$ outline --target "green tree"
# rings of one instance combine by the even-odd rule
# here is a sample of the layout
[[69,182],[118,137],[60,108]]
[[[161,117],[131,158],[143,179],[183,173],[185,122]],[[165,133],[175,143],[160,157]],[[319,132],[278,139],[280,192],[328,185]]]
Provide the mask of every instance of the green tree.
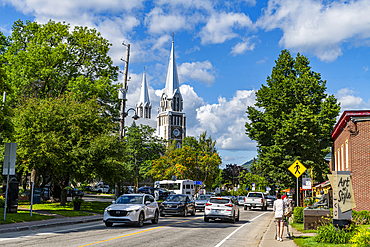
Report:
[[194,137],[186,137],[182,144],[182,148],[174,149],[158,159],[153,161],[151,166],[147,173],[147,175],[152,177],[155,180],[161,180],[172,179],[173,174],[179,179],[188,179],[202,181],[202,185],[206,185],[206,188],[211,188],[216,185],[214,184],[220,173],[219,165],[221,164],[221,159],[214,147],[216,142],[212,141],[211,137],[206,138],[206,132],[205,132],[199,136],[198,140]]
[[2,99],[3,93],[7,91],[9,91],[6,84],[5,83],[6,76],[5,71],[6,60],[5,59],[4,54],[6,50],[9,45],[9,43],[7,39],[0,30],[0,98],[0,109],[1,107],[0,116],[0,144],[2,143],[2,139],[5,137],[9,137],[12,129],[10,120],[9,116],[11,115],[11,109],[7,106],[10,104],[3,104]]
[[119,84],[112,84],[118,78],[118,67],[113,65],[111,58],[108,55],[110,44],[94,29],[89,29],[85,27],[75,27],[71,32],[69,24],[51,21],[45,24],[40,24],[28,21],[25,23],[19,20],[14,23],[12,29],[12,33],[9,39],[11,44],[6,50],[4,56],[7,61],[6,70],[7,77],[6,82],[11,90],[9,97],[10,101],[15,102],[23,98],[34,97],[38,98],[55,97],[62,95],[66,92],[74,92],[73,97],[82,101],[96,97],[99,103],[107,107],[107,110],[111,112],[117,112],[115,108],[118,106],[117,91]]
[[94,174],[99,174],[99,171],[111,171],[114,177],[115,170],[112,166],[119,164],[115,159],[119,158],[119,153],[112,154],[113,150],[121,145],[118,139],[112,134],[113,126],[110,117],[104,117],[103,113],[106,109],[100,106],[95,99],[89,100],[81,103],[74,99],[72,93],[56,98],[38,99],[34,98],[28,99],[22,103],[22,107],[17,107],[12,118],[15,130],[14,141],[18,143],[17,154],[17,170],[32,171],[30,170],[35,169],[41,173],[46,173],[51,175],[55,183],[57,183],[62,190],[61,205],[65,204],[65,188],[70,180],[84,181],[88,180]]
[[131,126],[127,128],[126,135],[123,140],[124,146],[124,151],[123,149],[125,164],[129,168],[130,174],[128,180],[134,181],[136,185],[140,181],[147,177],[148,172],[151,168],[153,160],[155,160],[165,153],[166,149],[166,144],[165,140],[154,135],[155,129],[147,125],[143,125],[137,126],[134,121]]
[[321,75],[311,70],[308,59],[298,53],[295,59],[287,50],[283,50],[275,63],[271,76],[267,76],[267,85],[263,85],[256,93],[256,102],[255,107],[248,107],[247,112],[250,121],[246,123],[246,134],[253,140],[257,141],[258,153],[257,167],[261,169],[262,175],[270,177],[284,186],[293,186],[296,178],[288,171],[288,167],[298,158],[307,168],[312,165],[316,180],[322,181],[328,171],[328,164],[324,159],[325,155],[329,153],[331,144],[330,134],[336,121],[340,108],[335,96],[326,94],[326,81],[321,79]]

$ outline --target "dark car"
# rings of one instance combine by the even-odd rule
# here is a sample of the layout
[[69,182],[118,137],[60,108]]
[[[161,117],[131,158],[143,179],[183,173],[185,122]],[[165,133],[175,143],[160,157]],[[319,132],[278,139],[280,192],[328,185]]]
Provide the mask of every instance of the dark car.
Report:
[[166,200],[161,204],[160,209],[160,214],[162,218],[166,215],[178,215],[187,216],[189,212],[193,216],[194,216],[196,212],[194,200],[188,195],[186,194],[173,194],[168,196]]
[[269,207],[273,207],[274,201],[276,200],[276,196],[268,195],[266,196],[267,204]]
[[80,196],[80,197],[84,196],[84,192],[83,190],[79,190],[75,188],[67,190],[67,196],[72,196],[72,192],[73,193],[73,197]]
[[150,194],[151,195],[155,197],[156,197],[156,191],[158,191],[158,200],[165,200],[171,193],[170,191],[160,188],[155,188],[147,186],[146,186],[138,189],[138,193]]

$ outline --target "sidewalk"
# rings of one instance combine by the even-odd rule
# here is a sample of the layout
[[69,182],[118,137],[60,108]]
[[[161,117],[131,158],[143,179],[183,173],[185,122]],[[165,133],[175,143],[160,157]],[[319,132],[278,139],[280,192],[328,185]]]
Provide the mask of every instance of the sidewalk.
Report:
[[[281,246],[288,246],[295,247],[297,246],[292,239],[287,238],[287,234],[286,227],[284,227],[283,237],[283,241],[281,242],[280,242],[275,239],[276,230],[275,226],[274,217],[272,217],[269,226],[262,239],[259,246],[262,247],[267,247],[276,246],[274,247]],[[313,236],[316,234],[312,233],[303,233],[298,231],[290,226],[289,225],[290,234],[295,237],[302,236]]]
[[40,228],[52,227],[66,225],[82,223],[90,222],[95,221],[102,221],[104,216],[100,214],[96,214],[89,216],[67,217],[48,213],[47,211],[35,210],[33,212],[45,215],[50,215],[58,218],[39,221],[34,221],[24,222],[9,224],[0,224],[0,234],[6,232],[10,232],[28,230],[32,230]]

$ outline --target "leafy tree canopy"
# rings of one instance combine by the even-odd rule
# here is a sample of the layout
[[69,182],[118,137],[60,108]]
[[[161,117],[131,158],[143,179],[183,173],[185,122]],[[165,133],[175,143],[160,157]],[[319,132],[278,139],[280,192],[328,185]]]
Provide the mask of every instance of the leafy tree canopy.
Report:
[[[170,180],[174,174],[179,179],[188,179],[202,181],[202,184],[206,185],[206,188],[212,188],[216,180],[219,176],[219,166],[221,163],[221,159],[217,152],[213,151],[216,150],[211,148],[215,144],[210,137],[206,139],[206,133],[203,133],[198,140],[193,137],[186,137],[183,142],[182,148],[175,149],[158,159],[153,161],[151,168],[146,174],[156,180]],[[203,140],[210,140],[208,141],[201,141]]]
[[288,171],[288,167],[298,158],[306,167],[313,167],[315,179],[319,181],[325,180],[325,175],[328,171],[328,165],[324,158],[330,151],[331,142],[330,135],[341,107],[334,96],[326,94],[326,81],[321,79],[321,75],[311,70],[308,59],[298,53],[294,59],[288,50],[283,50],[275,63],[271,76],[267,76],[267,85],[263,85],[256,93],[256,103],[254,107],[248,107],[247,112],[250,121],[246,123],[246,134],[253,140],[257,141],[258,153],[257,165],[263,176],[268,176],[279,182],[283,186],[293,186],[296,178]]
[[13,103],[25,97],[34,97],[38,98],[57,97],[67,92],[74,92],[73,97],[83,101],[95,97],[98,99],[99,103],[105,105],[109,111],[114,112],[118,101],[117,96],[117,88],[120,86],[111,83],[117,80],[118,74],[118,67],[113,65],[111,58],[108,55],[110,44],[94,29],[89,29],[86,27],[75,27],[71,32],[69,24],[51,21],[45,24],[40,24],[28,21],[25,23],[19,20],[14,23],[12,29],[12,33],[9,39],[11,45],[6,50],[4,56],[7,62],[6,69],[7,76],[6,81],[7,85],[11,88],[11,94],[9,98]]
[[16,107],[13,119],[15,131],[14,140],[18,145],[17,150],[17,171],[22,170],[28,172],[35,169],[41,173],[46,173],[51,175],[53,179],[62,189],[67,186],[70,180],[85,181],[91,179],[92,174],[97,174],[101,171],[109,171],[115,174],[115,169],[111,166],[117,165],[119,157],[119,152],[113,153],[120,147],[120,143],[114,135],[111,135],[113,127],[110,117],[105,117],[101,115],[105,109],[99,106],[95,99],[89,100],[82,103],[74,99],[72,93],[58,98],[37,99],[33,98],[29,99],[22,103],[23,107]]

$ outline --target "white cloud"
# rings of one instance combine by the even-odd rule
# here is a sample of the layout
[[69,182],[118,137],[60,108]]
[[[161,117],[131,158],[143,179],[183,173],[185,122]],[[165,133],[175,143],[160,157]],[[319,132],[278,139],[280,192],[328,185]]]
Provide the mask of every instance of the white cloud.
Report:
[[157,7],[156,7],[149,12],[151,13],[148,13],[144,23],[148,26],[148,30],[150,33],[159,34],[165,33],[172,32],[183,29],[189,29],[191,25],[188,25],[188,21],[186,17],[186,16],[179,15],[174,13],[170,14],[165,13],[161,8]]
[[256,43],[251,40],[256,38],[256,36],[252,36],[245,39],[241,42],[240,42],[232,48],[231,52],[230,53],[234,56],[242,54],[249,50],[249,51],[253,51],[256,45]]
[[228,101],[225,98],[219,97],[217,104],[209,104],[203,105],[196,110],[197,114],[196,117],[198,122],[190,128],[188,132],[196,136],[205,131],[217,141],[217,149],[229,149],[240,150],[244,149],[249,150],[255,150],[255,143],[250,140],[245,133],[245,124],[247,120],[246,110],[248,106],[254,105],[255,101],[255,90],[238,90],[233,98]]
[[366,45],[370,35],[370,2],[366,0],[352,1],[329,1],[303,0],[270,0],[266,9],[264,9],[263,14],[257,22],[256,25],[266,30],[281,29],[284,34],[279,43],[285,48],[290,49],[295,51],[312,53],[322,60],[327,61],[332,61],[342,54],[342,46],[346,43],[356,45]]
[[220,13],[215,13],[211,15],[206,25],[202,29],[200,33],[201,43],[204,44],[210,43],[214,44],[221,43],[236,37],[239,35],[232,29],[239,28],[244,28],[252,26],[252,22],[249,17],[242,13],[227,13],[224,12]]
[[180,82],[183,83],[189,80],[193,80],[206,83],[208,85],[210,85],[214,83],[215,79],[213,67],[210,61],[205,61],[203,62],[182,63],[179,67],[178,65],[178,71],[180,79]]
[[355,94],[359,94],[358,93],[348,88],[345,88],[338,90],[335,96],[339,99],[338,100],[341,104],[341,111],[349,110],[353,110],[368,109],[370,105],[365,102],[361,97],[355,96]]

